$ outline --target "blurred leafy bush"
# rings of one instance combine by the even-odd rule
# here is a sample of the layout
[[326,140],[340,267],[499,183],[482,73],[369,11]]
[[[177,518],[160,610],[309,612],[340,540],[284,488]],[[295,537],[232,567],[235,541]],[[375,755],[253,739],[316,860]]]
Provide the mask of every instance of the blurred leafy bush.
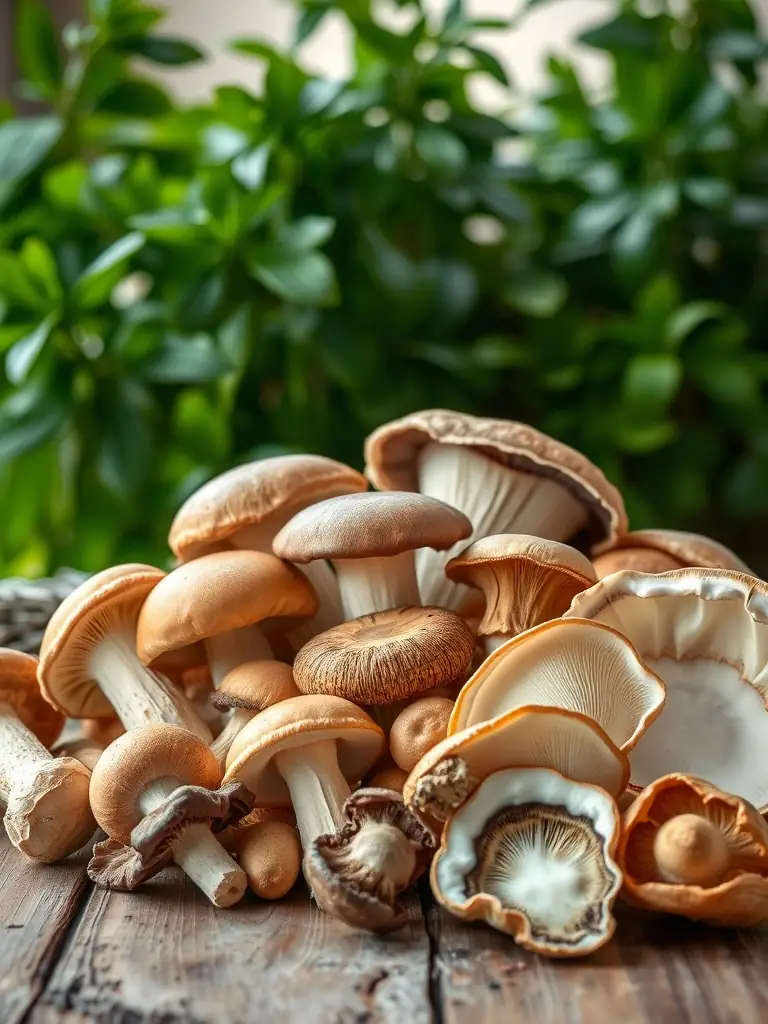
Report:
[[[603,52],[610,65],[610,87],[598,96],[586,93],[573,66],[552,57],[548,92],[523,105],[494,55],[475,44],[476,31],[506,25],[471,19],[457,0],[435,21],[415,2],[400,0],[410,26],[394,30],[374,19],[369,0],[305,0],[297,14],[297,47],[333,10],[350,25],[355,69],[346,81],[330,81],[305,71],[296,52],[280,53],[259,39],[238,40],[233,47],[267,69],[263,88],[220,87],[208,105],[182,109],[151,74],[148,64],[182,66],[203,58],[195,46],[156,32],[161,13],[138,0],[90,0],[88,24],[69,25],[60,41],[40,0],[21,0],[17,46],[24,98],[42,101],[50,112],[33,118],[0,111],[0,382],[0,569],[36,572],[65,562],[90,570],[121,559],[163,560],[167,525],[175,507],[198,483],[232,463],[279,450],[312,449],[360,464],[362,436],[381,421],[418,407],[442,405],[525,419],[585,450],[624,489],[634,524],[696,525],[720,535],[757,528],[768,511],[768,117],[758,75],[767,51],[746,0],[621,3],[581,41]],[[509,115],[495,117],[478,109],[469,87],[477,75],[491,76],[509,96]]]

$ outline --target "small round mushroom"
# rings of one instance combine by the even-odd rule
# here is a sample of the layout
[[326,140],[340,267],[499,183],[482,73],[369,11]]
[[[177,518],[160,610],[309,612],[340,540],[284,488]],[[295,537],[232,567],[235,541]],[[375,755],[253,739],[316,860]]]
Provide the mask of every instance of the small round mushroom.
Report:
[[428,696],[417,700],[407,706],[394,721],[389,734],[390,753],[398,766],[409,773],[424,755],[438,743],[446,737],[448,725],[453,708],[454,702],[448,698]]
[[[467,515],[474,527],[470,542],[493,534],[520,533],[567,542],[585,529],[590,542],[599,548],[627,530],[627,520],[621,495],[606,479],[602,472],[580,453],[524,424],[505,420],[482,418],[447,410],[423,410],[382,426],[371,434],[365,444],[366,474],[377,489],[417,491],[442,500]],[[452,583],[444,574],[445,564],[461,550],[457,546],[445,552],[421,551],[416,565],[423,602],[458,609],[467,594],[466,587]]]
[[402,769],[396,766],[389,766],[373,773],[370,777],[367,784],[369,788],[390,790],[402,794],[405,783],[408,777],[408,773]]
[[394,609],[352,620],[316,636],[300,650],[294,662],[294,675],[297,687],[303,693],[333,694],[361,705],[388,705],[450,682],[462,674],[470,663],[475,644],[471,631],[459,616],[445,609],[427,607]]
[[84,738],[90,740],[99,745],[104,749],[126,731],[118,717],[112,716],[107,718],[87,718],[81,720],[80,727]]
[[90,798],[96,821],[112,841],[97,845],[88,872],[93,881],[108,888],[133,889],[173,860],[218,908],[231,906],[243,896],[247,882],[246,876],[212,834],[212,828],[220,830],[245,816],[253,807],[252,796],[242,787],[220,787],[220,770],[217,759],[206,743],[189,731],[172,725],[159,724],[133,729],[114,741],[98,761],[91,780]]
[[151,665],[170,651],[179,650],[203,641],[213,681],[217,687],[236,666],[248,661],[273,659],[273,652],[258,624],[269,617],[312,615],[317,607],[317,599],[310,583],[298,570],[268,553],[244,550],[208,554],[180,566],[164,577],[147,597],[138,620],[136,651],[144,664]]
[[136,655],[136,625],[142,605],[151,591],[166,575],[160,570],[143,564],[125,564],[103,571],[88,579],[65,599],[50,619],[42,641],[38,678],[43,695],[52,705],[72,718],[110,718],[116,715],[127,730],[152,722],[165,722],[186,727],[209,742],[210,732],[183,695],[167,679],[145,667]]
[[593,564],[597,578],[601,579],[618,571],[627,570],[656,574],[687,567],[698,567],[733,570],[754,575],[751,569],[731,550],[713,539],[698,534],[659,529],[635,531],[621,535],[609,550],[595,558]]
[[279,821],[265,821],[237,830],[235,845],[240,865],[247,875],[249,887],[260,899],[271,900],[281,899],[292,889],[301,873],[302,861],[301,843],[296,828],[291,824]]
[[302,565],[320,559],[330,559],[336,571],[345,619],[352,619],[398,607],[419,605],[421,601],[416,576],[415,551],[425,548],[445,549],[469,536],[473,527],[466,516],[442,502],[418,494],[390,492],[351,494],[327,500],[303,509],[275,537],[273,548],[275,554]]
[[682,814],[668,820],[658,830],[654,843],[654,855],[662,882],[691,884],[709,887],[723,881],[730,859],[726,838],[715,824],[696,814]]
[[519,945],[550,957],[576,957],[591,954],[611,939],[615,926],[612,909],[622,883],[622,874],[614,858],[620,831],[620,817],[613,799],[598,787],[575,782],[549,769],[522,768],[496,772],[488,777],[447,822],[431,871],[431,888],[438,902],[454,915],[468,921],[483,920],[500,931],[510,934]]
[[595,572],[589,559],[573,548],[561,543],[524,535],[495,535],[478,540],[449,562],[445,569],[449,579],[481,590],[485,600],[484,614],[477,628],[477,635],[483,638],[486,652],[490,653],[504,642],[534,626],[559,617],[568,609],[574,596],[596,582]]
[[293,670],[289,665],[273,660],[247,662],[234,669],[225,677],[218,690],[213,691],[210,697],[211,704],[221,713],[232,712],[228,723],[212,745],[223,771],[228,753],[235,738],[246,724],[260,711],[283,700],[299,695],[293,677]]
[[95,831],[95,823],[88,804],[90,772],[83,764],[71,757],[55,758],[47,750],[56,740],[64,726],[64,717],[43,699],[37,683],[37,659],[12,649],[0,648],[0,801],[5,807],[4,821],[7,834],[14,846],[31,859],[52,864],[83,846]]

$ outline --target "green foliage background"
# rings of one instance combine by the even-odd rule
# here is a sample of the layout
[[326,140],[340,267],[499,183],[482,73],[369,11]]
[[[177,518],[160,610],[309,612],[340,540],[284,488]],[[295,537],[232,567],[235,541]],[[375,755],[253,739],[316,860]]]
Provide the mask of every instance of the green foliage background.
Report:
[[[768,50],[746,0],[616,2],[607,20],[582,38],[611,62],[611,88],[599,97],[587,95],[573,66],[552,57],[548,91],[524,106],[495,57],[475,44],[475,31],[508,25],[471,19],[457,0],[435,21],[410,0],[411,28],[395,32],[376,21],[369,0],[306,0],[298,11],[296,50],[281,54],[258,38],[235,41],[234,48],[266,67],[265,87],[256,93],[246,83],[219,88],[208,106],[179,108],[151,74],[151,65],[183,65],[203,58],[194,45],[162,35],[160,12],[137,0],[90,0],[88,24],[70,25],[60,41],[40,0],[21,0],[17,49],[25,97],[42,100],[49,113],[30,119],[0,112],[0,572],[41,572],[62,563],[92,570],[122,559],[164,560],[166,527],[178,503],[205,478],[236,462],[287,449],[320,451],[359,465],[363,435],[382,421],[422,406],[447,406],[526,420],[586,451],[624,491],[633,525],[694,526],[731,541],[759,565],[768,499],[768,115],[758,73]],[[300,45],[332,10],[343,14],[352,29],[355,71],[347,81],[331,82],[303,71]],[[508,92],[510,116],[491,116],[474,108],[467,86],[475,75],[491,76]]]

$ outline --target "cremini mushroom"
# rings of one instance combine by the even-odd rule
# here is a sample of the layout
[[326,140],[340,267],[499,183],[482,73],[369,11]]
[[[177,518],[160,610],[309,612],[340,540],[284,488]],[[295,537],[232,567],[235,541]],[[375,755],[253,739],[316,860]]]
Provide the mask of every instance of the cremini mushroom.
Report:
[[94,834],[95,824],[88,802],[90,771],[79,761],[71,757],[56,758],[47,750],[56,741],[64,725],[64,716],[43,700],[36,678],[37,660],[32,656],[6,648],[0,648],[0,802],[5,808],[4,822],[7,834],[14,846],[31,859],[46,862],[54,862],[77,850]]
[[597,556],[593,562],[597,578],[601,579],[617,571],[630,570],[654,574],[687,567],[719,568],[733,570],[753,575],[752,570],[731,550],[713,539],[698,534],[662,529],[650,529],[627,533],[619,536],[609,550]]
[[477,628],[477,634],[484,639],[485,649],[489,653],[512,637],[532,627],[560,616],[568,609],[574,596],[596,582],[596,574],[588,558],[568,545],[527,535],[510,534],[485,537],[476,541],[448,563],[445,574],[452,580],[481,590],[485,600],[484,614]]
[[251,891],[261,899],[276,900],[286,895],[294,886],[301,872],[302,852],[298,833],[294,825],[280,821],[264,821],[236,830],[235,842],[239,865],[245,871]]
[[38,678],[43,695],[54,706],[72,718],[109,718],[116,715],[125,728],[129,729],[152,722],[163,722],[185,726],[205,740],[211,740],[210,732],[183,695],[167,679],[145,667],[136,655],[136,625],[142,605],[151,591],[166,576],[161,570],[143,564],[125,564],[103,571],[88,579],[65,599],[51,617],[42,641]]
[[249,661],[274,659],[274,654],[259,624],[268,617],[312,615],[317,607],[317,599],[310,583],[297,569],[269,553],[243,550],[207,554],[174,569],[148,595],[138,620],[136,651],[144,664],[151,665],[170,651],[203,642],[213,681],[217,687],[236,666]]
[[110,839],[96,846],[89,868],[90,878],[106,888],[132,890],[174,860],[216,906],[229,907],[243,896],[248,879],[211,833],[242,819],[253,807],[253,798],[243,786],[219,786],[221,774],[217,759],[205,742],[187,730],[164,723],[136,728],[115,740],[99,759],[91,779],[90,800],[96,820]]
[[593,719],[622,751],[630,751],[661,711],[666,698],[663,681],[644,664],[629,641],[614,628],[582,619],[555,619],[533,628],[509,641],[490,655],[458,694],[449,726],[449,735],[515,708],[531,704],[548,705],[582,713]]
[[211,746],[219,761],[223,771],[227,756],[233,741],[244,726],[260,711],[267,707],[300,694],[294,682],[292,666],[273,660],[247,662],[235,668],[226,676],[218,689],[212,692],[210,699],[213,706],[222,714],[230,712],[231,716],[225,727]]
[[626,813],[617,858],[624,874],[623,898],[636,906],[732,927],[745,927],[768,923],[768,824],[750,802],[722,791],[700,779],[678,773],[659,778],[639,794]]
[[276,555],[303,565],[318,559],[331,560],[337,575],[345,620],[394,608],[421,604],[416,575],[415,552],[423,548],[446,549],[470,535],[473,526],[462,513],[440,501],[419,494],[389,491],[346,495],[321,502],[303,509],[275,537],[273,548]]
[[462,674],[470,663],[475,645],[474,635],[459,616],[445,609],[427,607],[396,609],[358,618],[327,631],[310,640],[299,652],[294,663],[294,675],[297,687],[302,693],[323,693],[343,697],[361,705],[388,705],[450,682]]
[[[465,513],[473,525],[472,542],[491,534],[522,533],[566,542],[584,530],[593,545],[611,543],[628,525],[621,495],[606,479],[601,471],[580,453],[524,424],[503,420],[482,418],[446,410],[425,410],[384,425],[370,435],[365,444],[366,474],[379,490],[411,490],[438,498]],[[467,588],[454,584],[444,576],[444,565],[461,550],[457,546],[443,553],[425,549],[416,560],[421,599],[427,604],[459,608]]]
[[412,702],[397,716],[389,732],[389,743],[391,756],[399,767],[408,772],[413,769],[424,754],[445,738],[454,702],[446,697],[427,696]]
[[575,957],[590,954],[609,940],[616,926],[611,911],[623,878],[614,857],[620,830],[620,817],[613,799],[600,788],[576,782],[548,769],[522,768],[492,773],[448,820],[431,871],[431,886],[437,901],[451,913],[467,921],[483,921],[512,936],[519,945],[551,957]]
[[691,567],[658,575],[624,572],[614,573],[576,597],[563,622],[574,615],[616,628],[626,635],[644,661],[666,684],[667,698],[662,712],[630,755],[633,788],[642,788],[663,775],[678,771],[705,779],[723,791],[741,796],[762,810],[768,808],[768,760],[762,755],[768,745],[768,713],[765,696],[768,685],[768,584],[738,572]]

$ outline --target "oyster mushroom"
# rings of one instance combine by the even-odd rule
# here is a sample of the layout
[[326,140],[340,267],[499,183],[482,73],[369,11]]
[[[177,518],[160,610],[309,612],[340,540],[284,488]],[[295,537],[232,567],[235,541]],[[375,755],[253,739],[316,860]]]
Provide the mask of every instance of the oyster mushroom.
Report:
[[582,713],[596,721],[616,745],[624,752],[631,750],[661,711],[665,698],[664,683],[643,662],[627,639],[615,629],[593,622],[571,618],[554,620],[533,628],[509,641],[490,655],[459,693],[449,725],[449,735],[467,727],[498,716],[511,709],[531,704],[548,705]]
[[722,568],[754,575],[749,567],[732,551],[718,542],[705,536],[673,530],[658,529],[637,531],[620,535],[610,549],[595,558],[593,564],[597,578],[601,579],[617,571],[629,570],[655,574],[686,567]]
[[235,738],[244,726],[260,711],[267,707],[300,694],[293,680],[293,670],[289,665],[273,660],[247,662],[232,670],[224,679],[220,687],[211,694],[210,702],[221,713],[231,712],[231,716],[226,726],[211,746],[220,763],[223,772],[228,753]]
[[90,771],[80,762],[71,757],[58,758],[50,754],[48,749],[56,740],[64,726],[64,716],[43,699],[37,683],[37,659],[13,649],[0,648],[0,802],[5,808],[4,822],[7,834],[14,846],[31,859],[52,864],[82,847],[95,832],[95,823],[89,807],[88,794]]
[[667,697],[664,709],[631,754],[632,786],[640,789],[666,774],[680,772],[704,778],[725,792],[737,794],[762,810],[768,808],[768,763],[763,755],[768,743],[768,712],[765,695],[768,684],[768,584],[739,572],[691,568],[655,575],[627,572],[614,573],[576,597],[563,622],[576,615],[618,629],[630,640],[645,663],[665,682]]
[[[483,418],[446,410],[425,410],[384,425],[370,435],[365,443],[366,474],[378,490],[415,490],[442,500],[467,515],[473,525],[470,543],[486,536],[507,533],[522,533],[566,542],[585,529],[592,545],[610,544],[628,525],[621,495],[606,479],[601,471],[580,453],[522,423]],[[426,603],[458,609],[467,594],[466,587],[454,584],[444,576],[444,567],[461,549],[457,546],[443,553],[424,549],[416,561],[421,598]]]
[[428,696],[414,701],[399,714],[393,723],[389,733],[390,752],[393,759],[400,768],[406,771],[413,769],[423,755],[445,738],[454,702],[448,698]]
[[246,873],[251,891],[261,899],[276,900],[286,895],[294,886],[301,872],[302,860],[301,844],[295,826],[282,821],[265,821],[237,829],[234,842],[240,866]]
[[317,559],[330,559],[336,571],[345,619],[352,619],[398,607],[419,605],[421,601],[416,576],[415,551],[426,548],[445,549],[471,535],[472,525],[466,516],[440,501],[417,494],[390,491],[382,493],[351,494],[327,500],[303,509],[275,537],[273,548],[276,555],[304,565]]
[[568,609],[574,596],[596,582],[595,572],[589,559],[578,551],[564,544],[525,535],[495,535],[477,540],[447,564],[446,573],[449,579],[466,584],[482,591],[485,601],[484,613],[477,629],[478,636],[484,638],[485,648],[488,654],[512,637],[532,627],[560,616]]
[[106,888],[133,890],[173,860],[217,907],[230,907],[243,896],[248,879],[212,834],[243,818],[253,808],[253,796],[242,786],[219,786],[221,775],[217,759],[205,742],[187,730],[166,723],[135,728],[113,742],[101,756],[91,778],[90,799],[96,821],[110,839],[97,845],[87,871],[92,880]]
[[701,779],[677,773],[660,778],[642,791],[624,815],[624,824],[617,857],[624,874],[623,898],[637,906],[729,927],[745,927],[768,923],[768,824],[748,801],[721,791]]
[[72,718],[110,718],[116,715],[127,730],[152,722],[165,722],[186,727],[208,742],[211,733],[183,695],[167,679],[145,667],[136,655],[136,627],[142,605],[151,591],[166,575],[160,570],[143,564],[126,564],[103,571],[88,579],[65,599],[50,619],[41,644],[38,678],[42,694],[52,705]]

